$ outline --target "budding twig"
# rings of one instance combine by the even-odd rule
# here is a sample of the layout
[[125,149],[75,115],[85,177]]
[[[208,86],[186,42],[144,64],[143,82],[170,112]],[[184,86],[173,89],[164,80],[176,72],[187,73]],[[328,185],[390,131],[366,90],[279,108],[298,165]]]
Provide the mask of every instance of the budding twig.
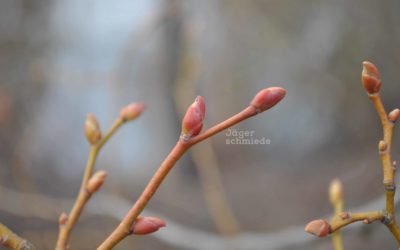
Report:
[[[386,225],[399,245],[400,247],[400,229],[396,221],[395,214],[394,199],[396,186],[394,182],[395,170],[391,155],[391,147],[394,124],[400,115],[400,110],[396,109],[387,114],[384,107],[380,95],[381,81],[379,71],[375,65],[369,62],[363,62],[363,68],[361,76],[362,84],[373,104],[377,112],[381,122],[383,130],[383,139],[379,141],[378,150],[381,159],[383,174],[383,183],[385,190],[386,202],[384,211],[354,214],[342,213],[342,215],[346,214],[349,216],[343,219],[341,216],[335,216],[332,220],[330,224],[323,220],[319,220],[310,222],[305,229],[306,231],[319,236],[324,236],[335,231],[340,228],[356,221],[363,221],[368,224],[369,223],[376,220],[380,220],[385,225]],[[326,222],[329,225],[329,229],[327,233],[319,234],[318,226],[323,226]]]
[[84,128],[85,134],[87,139],[90,144],[90,149],[88,158],[80,190],[73,206],[69,214],[63,213],[60,215],[59,222],[59,233],[56,245],[56,250],[65,250],[69,248],[68,244],[71,231],[79,218],[86,204],[94,192],[95,194],[104,182],[107,173],[104,171],[100,171],[93,175],[93,171],[98,154],[101,149],[104,145],[119,128],[126,122],[134,119],[142,113],[144,109],[144,105],[139,103],[134,103],[127,106],[122,109],[119,116],[106,134],[102,137],[99,125],[95,117],[91,114],[89,114],[86,120]]
[[110,250],[131,233],[130,229],[135,222],[142,211],[148,203],[166,176],[175,164],[190,147],[214,135],[219,132],[240,122],[270,108],[279,102],[285,95],[286,91],[283,88],[273,87],[260,91],[255,97],[251,103],[251,105],[239,113],[207,130],[201,134],[200,133],[205,113],[205,107],[203,98],[199,97],[196,100],[189,108],[182,122],[182,135],[175,146],[170,153],[162,163],[149,182],[141,195],[117,227],[101,245],[96,249],[101,250]]
[[6,248],[14,250],[34,250],[36,249],[31,243],[17,235],[4,225],[0,222],[0,246],[6,247]]

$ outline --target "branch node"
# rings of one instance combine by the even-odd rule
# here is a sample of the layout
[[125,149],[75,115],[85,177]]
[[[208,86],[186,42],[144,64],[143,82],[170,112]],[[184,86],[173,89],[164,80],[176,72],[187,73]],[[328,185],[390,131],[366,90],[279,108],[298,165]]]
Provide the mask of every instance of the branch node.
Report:
[[393,193],[396,189],[396,186],[393,180],[387,180],[389,181],[384,181],[384,187],[386,191],[393,191]]

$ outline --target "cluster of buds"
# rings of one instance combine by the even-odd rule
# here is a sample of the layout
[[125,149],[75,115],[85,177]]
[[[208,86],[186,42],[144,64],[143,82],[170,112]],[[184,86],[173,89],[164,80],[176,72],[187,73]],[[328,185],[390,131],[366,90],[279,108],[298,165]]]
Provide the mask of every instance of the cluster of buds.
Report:
[[140,217],[132,224],[131,229],[132,234],[139,235],[143,235],[150,234],[157,231],[161,228],[166,226],[166,224],[162,219],[155,217]]
[[363,61],[363,68],[361,76],[362,83],[365,90],[370,94],[374,94],[379,92],[381,87],[381,82],[379,70],[377,68],[373,63],[367,61]]

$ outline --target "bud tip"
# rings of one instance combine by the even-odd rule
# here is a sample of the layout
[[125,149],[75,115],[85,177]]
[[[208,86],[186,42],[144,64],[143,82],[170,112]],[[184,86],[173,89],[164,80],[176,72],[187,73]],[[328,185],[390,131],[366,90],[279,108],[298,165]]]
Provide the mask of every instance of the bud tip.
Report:
[[364,87],[365,90],[370,94],[374,94],[380,91],[381,83],[379,70],[377,68],[373,63],[364,60],[363,64],[363,68],[361,76],[362,83]]
[[400,115],[400,110],[397,108],[393,110],[388,114],[388,118],[392,123],[393,121],[393,123],[397,121]]
[[330,226],[328,222],[324,220],[321,219],[317,220],[316,220],[309,222],[305,228],[305,231],[318,237],[323,237],[327,236],[330,232]]
[[203,121],[205,117],[205,115],[206,109],[204,100],[201,96],[197,96],[195,100],[189,107],[182,121],[182,132],[181,134],[182,138],[187,139],[197,135],[200,133],[203,125]]
[[276,87],[270,87],[259,91],[253,99],[250,105],[254,107],[255,107],[258,112],[262,112],[273,107],[274,106],[284,98],[286,94],[286,90],[284,88]]
[[134,102],[136,103],[132,103],[122,108],[120,112],[120,118],[124,121],[128,121],[133,120],[139,116],[141,115],[145,108],[145,105],[142,103],[138,103]]
[[91,193],[97,192],[101,187],[104,184],[106,176],[107,176],[107,172],[103,170],[99,170],[101,171],[96,172],[89,180],[86,187],[88,192]]
[[166,222],[161,219],[156,217],[139,217],[133,224],[131,228],[132,233],[137,235],[141,235],[150,234],[157,231],[161,228],[166,226]]
[[100,126],[96,118],[93,114],[89,113],[85,121],[84,128],[85,135],[89,143],[93,145],[97,143],[101,140],[102,136]]

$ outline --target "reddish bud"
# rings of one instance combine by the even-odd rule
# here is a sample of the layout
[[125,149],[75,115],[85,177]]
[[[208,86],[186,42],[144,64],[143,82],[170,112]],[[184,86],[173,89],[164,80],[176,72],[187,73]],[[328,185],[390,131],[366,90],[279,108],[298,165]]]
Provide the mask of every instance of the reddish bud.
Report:
[[132,103],[128,105],[121,109],[120,114],[120,118],[125,121],[129,121],[134,119],[141,115],[145,108],[145,105],[142,103]]
[[186,113],[182,121],[182,132],[181,134],[184,139],[187,139],[194,136],[198,135],[201,131],[203,125],[203,121],[205,117],[205,111],[206,111],[204,99],[200,96],[198,96],[195,100],[193,104],[188,108]]
[[87,116],[84,126],[84,131],[87,139],[89,143],[93,145],[94,144],[98,143],[100,141],[102,136],[99,124],[96,118],[93,114],[89,113]]
[[64,212],[59,216],[59,225],[61,226],[65,225],[68,219],[68,215]]
[[388,115],[388,119],[392,122],[394,122],[392,123],[396,122],[400,115],[400,111],[399,109],[395,109],[391,111]]
[[102,170],[97,172],[89,179],[86,188],[89,193],[93,193],[99,190],[100,188],[103,184],[107,175],[107,172]]
[[270,87],[259,91],[253,99],[250,105],[256,108],[258,112],[262,112],[273,107],[285,97],[286,91],[285,89],[278,87]]
[[363,64],[363,68],[361,76],[362,83],[364,87],[364,88],[369,94],[373,94],[379,92],[381,85],[380,75],[379,71],[375,65],[370,62],[364,60]]
[[330,226],[328,222],[320,219],[321,220],[316,220],[309,222],[305,228],[305,231],[318,237],[323,237],[327,236],[330,232]]
[[166,226],[165,222],[159,218],[155,217],[139,217],[133,224],[131,228],[132,233],[137,235],[141,235],[150,234],[157,231],[161,228]]

